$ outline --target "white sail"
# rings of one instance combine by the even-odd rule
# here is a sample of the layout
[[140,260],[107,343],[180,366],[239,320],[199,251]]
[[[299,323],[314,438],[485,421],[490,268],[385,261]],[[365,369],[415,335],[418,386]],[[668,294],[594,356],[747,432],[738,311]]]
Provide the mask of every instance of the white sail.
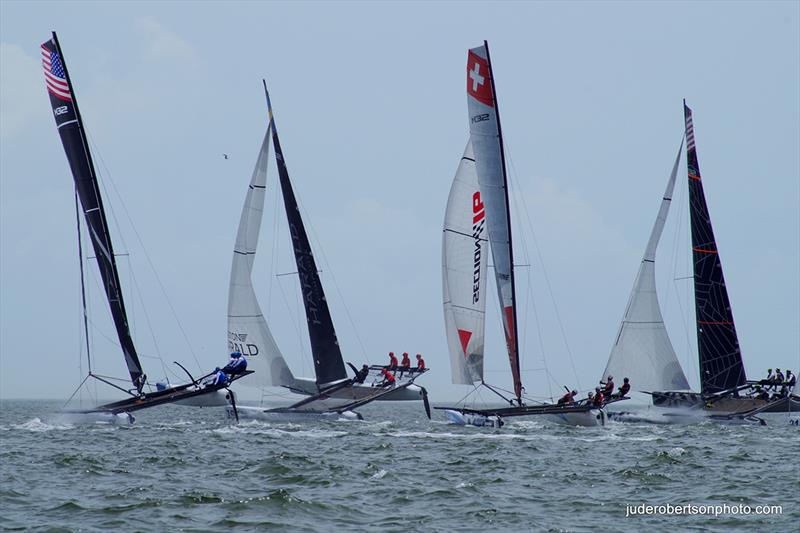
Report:
[[452,381],[457,384],[472,384],[483,379],[483,367],[485,330],[486,272],[488,260],[488,245],[486,226],[486,212],[479,187],[471,141],[468,141],[451,187],[445,216],[442,247],[444,315],[450,356]]
[[683,143],[681,143],[644,255],[629,299],[628,304],[606,367],[603,376],[612,375],[620,383],[623,377],[628,377],[634,390],[689,390],[689,384],[677,358],[664,324],[657,296],[655,274],[655,261],[656,251],[668,214],[677,173]]
[[486,209],[488,236],[490,240],[501,313],[516,396],[520,397],[521,391],[514,291],[510,222],[500,127],[492,81],[492,73],[486,44],[472,49],[468,52],[467,77],[468,108],[470,120],[470,132],[475,158],[477,173]]
[[228,312],[228,346],[230,350],[238,350],[248,358],[248,369],[256,371],[254,375],[242,383],[257,387],[270,386],[287,386],[293,383],[294,379],[268,327],[257,300],[252,282],[252,274],[262,217],[265,194],[271,127],[267,128],[243,207],[234,250],[229,289]]

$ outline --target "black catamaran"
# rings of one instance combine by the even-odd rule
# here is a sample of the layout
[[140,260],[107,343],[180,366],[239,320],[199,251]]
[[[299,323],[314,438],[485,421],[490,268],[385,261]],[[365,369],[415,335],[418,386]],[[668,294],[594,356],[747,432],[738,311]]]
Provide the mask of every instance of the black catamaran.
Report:
[[[276,127],[269,94],[264,81],[269,121],[245,200],[234,250],[229,291],[228,322],[228,340],[230,349],[243,352],[257,371],[256,379],[245,383],[257,387],[278,386],[309,397],[287,407],[274,408],[238,407],[241,415],[255,418],[337,416],[361,417],[352,410],[375,400],[422,400],[430,417],[426,390],[413,383],[424,371],[397,371],[394,386],[381,386],[382,366],[372,366],[354,378],[349,378],[310,243],[290,179]],[[266,191],[266,179],[271,137],[278,174],[304,307],[315,372],[315,379],[298,378],[293,375],[274,339],[260,308],[252,282],[252,271],[256,253]]]
[[700,378],[700,394],[683,390],[652,391],[653,405],[676,407],[701,407],[711,411],[727,413],[800,411],[800,397],[788,394],[758,397],[760,387],[771,387],[776,392],[784,388],[780,385],[748,380],[745,371],[729,297],[702,182],[699,165],[691,110],[684,102],[684,110],[692,249],[697,341]]
[[[599,406],[576,402],[558,405],[526,401],[521,380],[517,318],[517,303],[507,175],[502,132],[488,45],[485,40],[482,46],[469,50],[466,79],[470,125],[470,137],[452,185],[445,216],[443,239],[443,291],[445,320],[450,356],[453,382],[484,387],[501,397],[508,406],[496,408],[440,407],[454,423],[487,424],[500,425],[502,417],[544,414],[569,424],[594,425],[605,420]],[[513,390],[505,391],[484,381],[483,374],[487,256],[485,246],[490,244]]]
[[[89,371],[79,388],[91,377],[127,393],[130,397],[120,401],[99,406],[80,412],[107,414],[133,421],[130,412],[166,403],[181,402],[198,405],[224,405],[234,401],[232,395],[221,392],[227,385],[203,385],[200,380],[189,376],[191,382],[153,392],[145,392],[148,382],[131,335],[114,251],[95,169],[73,87],[56,34],[53,31],[52,38],[41,45],[42,60],[46,84],[57,128],[74,178],[76,210],[82,210],[87,231],[92,244],[96,261],[132,386],[129,390],[119,386],[92,371],[91,361],[81,239],[81,216],[77,212],[78,250],[81,260],[81,280],[87,356],[89,356]],[[237,379],[247,374],[239,374],[232,379]]]

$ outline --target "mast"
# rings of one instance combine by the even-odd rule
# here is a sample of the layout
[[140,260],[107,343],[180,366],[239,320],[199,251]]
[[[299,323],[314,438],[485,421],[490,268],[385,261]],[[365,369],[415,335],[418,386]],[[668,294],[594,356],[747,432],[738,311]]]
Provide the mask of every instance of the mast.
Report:
[[273,133],[272,137],[278,171],[290,233],[307,320],[313,360],[315,365],[316,381],[318,386],[348,378],[346,372],[336,334],[310,244],[293,190],[278,136],[268,91],[264,82],[270,119]]
[[509,347],[509,356],[511,363],[515,394],[519,403],[521,404],[522,389],[519,356],[518,322],[517,318],[513,242],[508,189],[507,171],[504,150],[504,145],[499,110],[499,104],[497,100],[495,84],[488,45],[488,41],[484,40],[484,46],[486,53],[489,70],[492,93],[496,115],[497,126],[503,181],[504,195],[506,210],[506,220],[508,231],[508,246],[510,258],[510,274],[512,297],[512,306],[513,324],[510,337],[513,344],[513,355]]
[[702,394],[713,394],[742,385],[747,381],[728,294],[702,183],[697,155],[691,110],[683,100],[686,131],[688,179],[694,273],[695,304],[701,389]]
[[131,336],[109,229],[94,167],[74,91],[57,37],[53,31],[52,38],[41,45],[44,73],[55,121],[67,156],[90,236],[112,316],[131,380],[137,391],[141,392],[146,380]]
[[485,40],[483,45],[469,50],[467,68],[467,89],[471,139],[473,144],[480,187],[486,206],[487,223],[499,300],[516,399],[521,403],[522,387],[520,374],[515,285],[507,174],[494,80],[489,55],[488,44]]

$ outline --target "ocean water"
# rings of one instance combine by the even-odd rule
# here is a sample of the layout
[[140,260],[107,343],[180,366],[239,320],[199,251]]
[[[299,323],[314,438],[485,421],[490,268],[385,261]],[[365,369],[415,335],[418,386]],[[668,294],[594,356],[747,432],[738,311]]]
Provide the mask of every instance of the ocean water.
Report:
[[[437,411],[429,422],[418,403],[380,403],[361,408],[365,421],[318,421],[305,423],[227,422],[221,409],[166,406],[138,413],[135,425],[126,428],[101,424],[73,425],[54,415],[58,403],[39,401],[4,401],[0,403],[0,527],[6,530],[59,531],[216,531],[224,530],[337,531],[715,531],[783,532],[800,531],[800,427],[788,425],[786,415],[777,415],[768,426],[726,426],[710,422],[676,426],[613,422],[602,428],[564,427],[532,418],[511,421],[501,430],[448,425]],[[782,512],[765,515],[626,515],[626,505],[780,505]]]

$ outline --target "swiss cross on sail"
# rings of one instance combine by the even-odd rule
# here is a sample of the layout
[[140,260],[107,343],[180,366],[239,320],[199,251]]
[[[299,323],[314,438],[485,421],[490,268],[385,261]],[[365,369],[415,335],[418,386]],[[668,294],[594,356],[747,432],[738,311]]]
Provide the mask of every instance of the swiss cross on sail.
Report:
[[487,106],[494,107],[491,84],[491,75],[488,62],[487,60],[470,51],[468,55],[467,74],[467,88],[468,94]]

